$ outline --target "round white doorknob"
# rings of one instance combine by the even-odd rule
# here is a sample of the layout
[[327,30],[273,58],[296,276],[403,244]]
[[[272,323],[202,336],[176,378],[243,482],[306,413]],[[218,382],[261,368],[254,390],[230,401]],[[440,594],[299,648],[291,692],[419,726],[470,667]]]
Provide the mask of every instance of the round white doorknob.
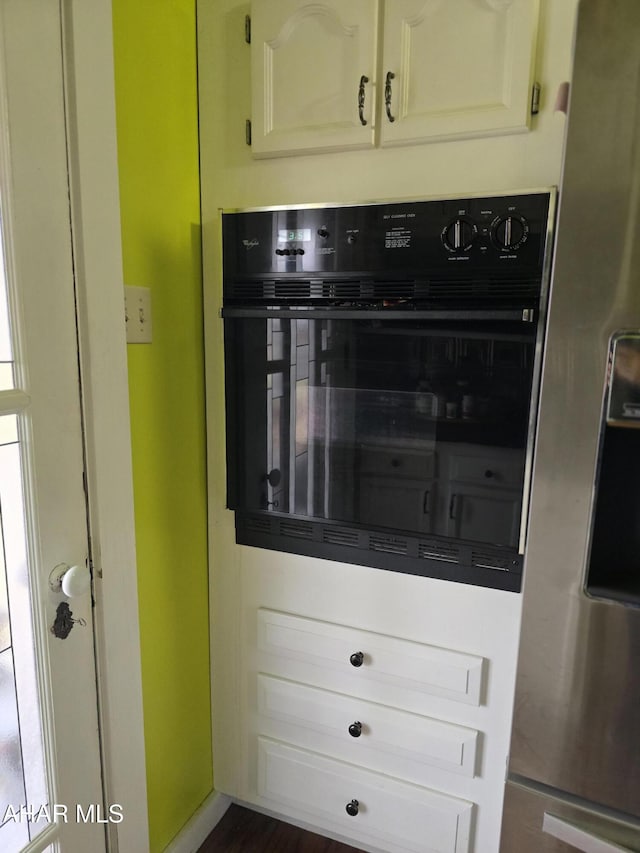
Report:
[[62,591],[64,595],[70,598],[78,597],[85,594],[89,591],[91,584],[91,577],[89,569],[86,565],[78,565],[70,566],[63,563],[56,566],[50,574],[49,579],[50,588],[55,592]]

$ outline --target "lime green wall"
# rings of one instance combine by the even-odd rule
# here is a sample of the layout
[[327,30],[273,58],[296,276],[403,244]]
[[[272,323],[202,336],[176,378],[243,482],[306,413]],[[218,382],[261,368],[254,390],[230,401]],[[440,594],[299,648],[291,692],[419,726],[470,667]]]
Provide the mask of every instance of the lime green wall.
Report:
[[153,343],[128,346],[144,705],[151,852],[162,851],[212,789],[210,714],[203,353],[199,211],[195,0],[113,0],[114,43],[124,276],[125,284],[152,288]]

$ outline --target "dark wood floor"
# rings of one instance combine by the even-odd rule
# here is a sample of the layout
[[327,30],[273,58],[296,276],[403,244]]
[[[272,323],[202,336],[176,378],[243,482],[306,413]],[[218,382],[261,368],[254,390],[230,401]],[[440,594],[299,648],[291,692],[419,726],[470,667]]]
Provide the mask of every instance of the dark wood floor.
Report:
[[198,853],[361,853],[357,849],[306,831],[233,804],[211,834],[200,848]]

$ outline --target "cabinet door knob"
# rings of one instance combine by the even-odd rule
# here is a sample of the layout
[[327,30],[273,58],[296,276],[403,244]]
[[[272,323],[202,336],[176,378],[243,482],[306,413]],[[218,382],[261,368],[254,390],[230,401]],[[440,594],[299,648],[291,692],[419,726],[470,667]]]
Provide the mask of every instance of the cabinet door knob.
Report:
[[367,121],[364,117],[365,93],[365,84],[369,82],[369,78],[365,75],[361,75],[358,91],[358,110],[360,122],[363,126],[367,125]]
[[281,480],[281,473],[280,469],[274,468],[265,475],[265,478],[271,487],[276,487],[280,484]]
[[493,471],[491,469],[487,469],[484,474],[485,478],[492,478],[495,476]]
[[358,721],[354,721],[353,723],[349,725],[348,730],[349,733],[352,737],[357,738],[361,736],[362,730],[362,723]]
[[352,653],[350,657],[350,662],[352,666],[357,667],[362,666],[364,659],[364,653],[360,651]]
[[352,801],[347,804],[345,808],[348,815],[353,816],[357,816],[359,811],[359,801],[356,799],[352,799]]
[[395,119],[391,112],[391,105],[392,93],[391,80],[395,79],[395,75],[392,71],[388,71],[386,75],[384,95],[386,115],[389,121],[394,123]]

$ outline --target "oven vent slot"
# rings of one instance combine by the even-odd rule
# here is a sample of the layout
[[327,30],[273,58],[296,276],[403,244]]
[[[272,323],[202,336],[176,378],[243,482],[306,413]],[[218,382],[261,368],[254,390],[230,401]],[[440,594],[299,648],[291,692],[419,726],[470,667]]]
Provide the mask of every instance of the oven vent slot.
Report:
[[491,278],[474,280],[466,279],[431,279],[428,288],[428,299],[447,299],[466,298],[481,299],[514,297],[519,299],[526,298],[537,298],[540,293],[540,279],[526,279],[520,280]]
[[[277,281],[269,284],[273,289],[273,296],[277,299],[307,299],[311,297],[311,283],[308,281],[296,281],[292,282],[286,281]],[[267,287],[267,283],[265,283],[265,292]],[[265,295],[272,295],[269,293],[265,293]]]
[[406,540],[390,536],[381,536],[371,535],[369,539],[369,546],[370,550],[401,555],[406,555],[408,550],[408,543]]
[[358,532],[354,530],[334,528],[325,528],[323,530],[323,543],[353,547],[358,547],[360,543],[360,538]]
[[262,534],[271,534],[271,519],[253,516],[249,516],[244,520],[244,524],[248,532]]
[[224,287],[224,298],[249,303],[277,300],[292,302],[310,300],[359,300],[410,299],[439,301],[505,299],[535,299],[539,296],[541,283],[539,279],[521,279],[489,277],[480,279],[464,278],[455,279],[443,278],[391,280],[375,280],[362,278],[346,279],[278,279],[270,280],[226,281]]
[[507,556],[493,553],[477,551],[473,550],[471,559],[472,565],[479,568],[485,568],[503,571],[508,571],[513,568],[513,560]]
[[435,559],[453,563],[459,563],[459,554],[458,549],[446,546],[434,541],[418,541],[418,556],[422,559]]
[[281,535],[301,539],[313,539],[313,527],[312,523],[289,521],[282,521],[280,524],[280,531]]
[[240,299],[244,301],[251,302],[262,299],[264,294],[264,284],[260,281],[244,281],[240,282],[225,283],[224,289],[225,291],[225,297]]

